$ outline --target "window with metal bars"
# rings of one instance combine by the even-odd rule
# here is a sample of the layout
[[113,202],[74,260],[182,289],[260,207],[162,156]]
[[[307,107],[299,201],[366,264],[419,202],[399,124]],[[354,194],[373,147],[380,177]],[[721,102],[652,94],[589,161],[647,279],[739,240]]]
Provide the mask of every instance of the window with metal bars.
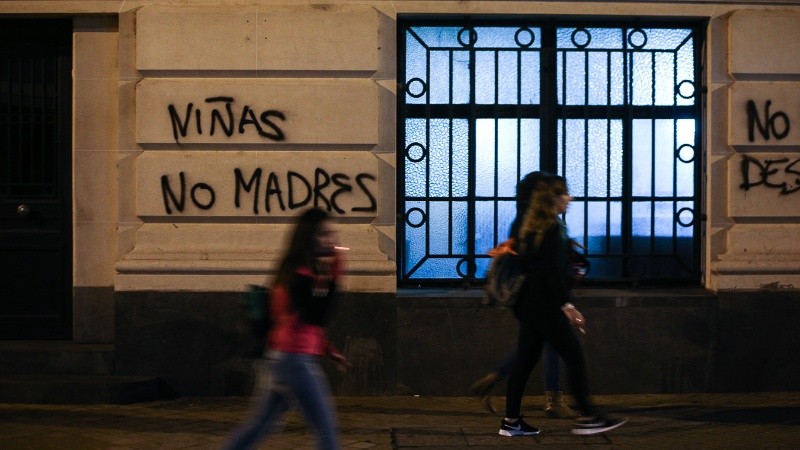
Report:
[[506,239],[515,214],[516,183],[530,171],[543,170],[565,176],[574,199],[565,218],[570,236],[585,247],[591,263],[588,283],[698,282],[700,278],[701,198],[701,53],[704,24],[698,21],[660,22],[525,20],[417,20],[409,18],[398,21],[398,80],[403,88],[398,94],[398,285],[470,284],[485,279],[490,261],[487,251]]

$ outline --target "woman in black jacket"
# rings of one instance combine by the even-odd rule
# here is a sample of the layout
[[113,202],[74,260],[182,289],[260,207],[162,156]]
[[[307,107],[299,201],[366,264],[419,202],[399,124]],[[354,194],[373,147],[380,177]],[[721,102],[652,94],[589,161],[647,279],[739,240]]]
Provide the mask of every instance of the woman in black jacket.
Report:
[[570,287],[571,282],[570,265],[567,259],[570,243],[566,233],[566,228],[559,215],[564,214],[572,199],[568,192],[565,179],[556,175],[548,175],[537,181],[527,210],[520,224],[517,240],[520,254],[529,272],[523,292],[513,310],[519,324],[519,331],[515,362],[508,379],[505,417],[501,422],[499,434],[506,436],[531,435],[539,434],[539,430],[523,421],[520,414],[521,401],[529,375],[539,360],[545,340],[549,342],[562,358],[567,368],[571,390],[581,414],[576,420],[572,429],[573,434],[587,435],[607,431],[623,424],[624,420],[609,419],[599,416],[589,397],[586,366],[582,344],[575,330],[583,331],[585,322],[581,313],[572,305]]

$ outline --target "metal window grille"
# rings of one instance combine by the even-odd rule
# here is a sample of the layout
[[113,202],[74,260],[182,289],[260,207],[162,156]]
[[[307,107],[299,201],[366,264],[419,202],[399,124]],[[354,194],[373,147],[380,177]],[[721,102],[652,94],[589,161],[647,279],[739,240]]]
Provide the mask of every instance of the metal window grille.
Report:
[[404,89],[398,93],[398,273],[400,285],[461,284],[479,282],[485,277],[490,260],[487,251],[506,238],[515,213],[516,182],[534,169],[563,174],[575,199],[565,217],[571,236],[585,246],[592,265],[589,283],[699,282],[700,267],[701,75],[702,24],[697,22],[643,23],[541,20],[509,21],[463,20],[459,22],[405,19],[398,24],[398,77]]
[[62,79],[63,68],[59,64],[59,49],[47,47],[44,36],[41,43],[36,42],[29,48],[21,48],[6,40],[0,45],[0,143],[2,162],[0,166],[0,195],[17,198],[38,198],[51,199],[64,194],[58,192],[59,185],[58,160],[59,151],[63,147],[59,116],[62,112],[65,85]]

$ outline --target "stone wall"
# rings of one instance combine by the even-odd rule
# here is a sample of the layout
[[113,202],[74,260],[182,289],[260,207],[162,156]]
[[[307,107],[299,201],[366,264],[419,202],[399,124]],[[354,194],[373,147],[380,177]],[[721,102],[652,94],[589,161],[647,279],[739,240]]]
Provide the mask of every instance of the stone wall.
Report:
[[[596,394],[694,392],[784,391],[800,389],[800,381],[795,375],[800,369],[793,347],[800,338],[794,319],[800,312],[800,296],[796,292],[726,293],[715,295],[700,291],[639,291],[596,291],[580,293],[575,302],[587,318],[587,334],[584,340],[592,389]],[[336,371],[331,363],[323,363],[334,390],[338,395],[468,395],[469,385],[497,365],[515,345],[516,323],[509,311],[501,309],[477,309],[480,291],[442,292],[411,292],[392,294],[343,294],[329,337],[352,360],[353,368],[346,374]],[[253,384],[252,360],[241,358],[241,337],[245,331],[235,293],[188,293],[122,292],[116,298],[117,341],[115,351],[117,374],[157,376],[170,395],[224,395],[248,393]],[[531,376],[528,392],[533,395],[544,390],[540,363]]]

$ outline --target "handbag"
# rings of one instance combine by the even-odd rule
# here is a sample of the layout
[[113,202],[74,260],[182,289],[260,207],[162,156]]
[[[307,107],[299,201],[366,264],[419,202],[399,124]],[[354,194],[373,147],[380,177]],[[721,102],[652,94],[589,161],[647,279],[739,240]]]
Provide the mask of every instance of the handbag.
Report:
[[489,254],[493,257],[487,277],[487,283],[484,289],[483,305],[499,305],[507,307],[511,307],[517,302],[524,284],[527,279],[528,273],[522,259],[514,249],[514,239],[509,239],[491,250]]

